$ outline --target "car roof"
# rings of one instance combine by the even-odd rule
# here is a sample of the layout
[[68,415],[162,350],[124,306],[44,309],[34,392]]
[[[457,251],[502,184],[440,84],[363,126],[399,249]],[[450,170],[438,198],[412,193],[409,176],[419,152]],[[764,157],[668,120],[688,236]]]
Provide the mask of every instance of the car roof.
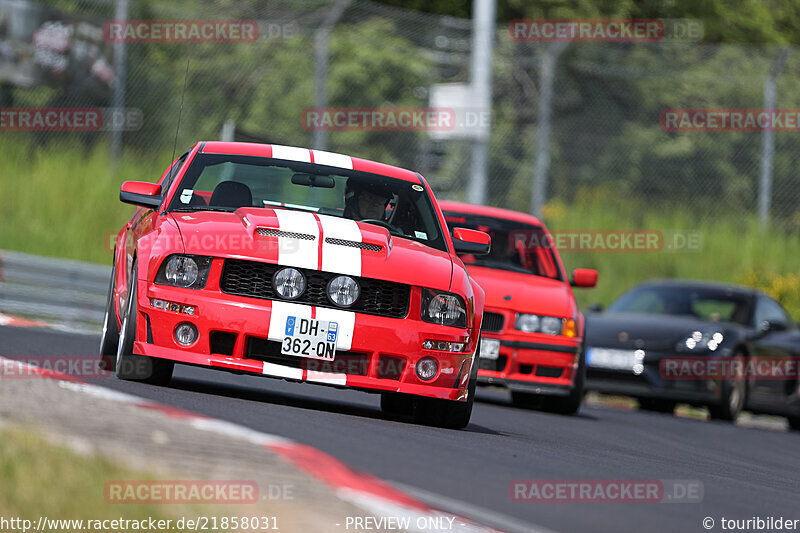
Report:
[[666,279],[657,279],[649,280],[637,285],[637,287],[654,286],[664,286],[676,288],[684,288],[688,289],[695,288],[702,288],[733,291],[745,295],[756,295],[754,294],[767,295],[762,291],[753,287],[733,283],[705,280],[668,278]]
[[490,217],[499,218],[531,225],[544,226],[536,216],[508,209],[490,206],[478,205],[460,202],[439,200],[439,204],[442,211],[446,211]]
[[270,144],[243,142],[204,141],[200,152],[207,154],[221,154],[265,157],[314,163],[348,169],[395,178],[419,184],[423,183],[419,174],[409,170],[377,162],[335,153],[305,148]]

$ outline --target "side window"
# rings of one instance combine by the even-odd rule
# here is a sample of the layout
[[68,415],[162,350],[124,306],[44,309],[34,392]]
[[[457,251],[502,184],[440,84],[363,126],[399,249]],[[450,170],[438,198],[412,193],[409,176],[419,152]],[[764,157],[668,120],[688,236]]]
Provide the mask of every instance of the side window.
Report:
[[163,181],[162,190],[162,194],[166,194],[170,187],[176,175],[188,156],[188,151],[176,161],[170,169],[166,177]]
[[792,323],[783,308],[774,300],[762,296],[758,298],[756,305],[753,322],[756,328],[760,328],[763,323],[767,321],[772,323],[779,324],[789,327]]

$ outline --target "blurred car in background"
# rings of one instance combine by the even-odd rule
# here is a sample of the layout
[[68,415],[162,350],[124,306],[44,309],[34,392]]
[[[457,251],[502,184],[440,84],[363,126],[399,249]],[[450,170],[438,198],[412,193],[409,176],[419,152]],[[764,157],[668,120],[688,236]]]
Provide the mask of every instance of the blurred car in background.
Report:
[[526,407],[534,406],[558,413],[572,414],[578,411],[582,400],[584,381],[584,319],[576,304],[571,287],[592,287],[596,285],[597,271],[588,269],[574,269],[571,280],[566,276],[563,265],[548,230],[536,217],[511,210],[446,201],[439,203],[450,228],[463,227],[489,233],[492,238],[492,250],[488,255],[478,256],[468,254],[460,256],[471,275],[485,290],[486,296],[478,377],[479,384],[503,386],[510,390],[513,404]]
[[711,418],[734,421],[745,407],[752,412],[787,416],[793,429],[800,429],[800,393],[797,376],[797,357],[800,353],[800,331],[781,305],[767,294],[750,287],[694,280],[654,280],[638,285],[613,302],[606,311],[587,314],[586,341],[587,389],[605,393],[628,395],[637,398],[642,409],[671,413],[679,402],[708,408]]

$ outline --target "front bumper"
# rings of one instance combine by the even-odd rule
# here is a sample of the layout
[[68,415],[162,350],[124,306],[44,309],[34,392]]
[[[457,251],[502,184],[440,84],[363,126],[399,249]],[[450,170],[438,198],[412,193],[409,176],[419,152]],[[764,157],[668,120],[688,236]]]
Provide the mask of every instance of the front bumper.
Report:
[[525,337],[537,337],[534,342],[528,338],[522,341],[522,335],[499,334],[483,332],[483,338],[500,340],[500,351],[498,359],[494,360],[481,359],[479,363],[478,379],[481,384],[501,386],[513,391],[524,392],[546,395],[568,395],[574,387],[580,354],[580,340],[538,334],[530,334]]
[[[352,324],[352,334],[343,350],[338,343],[335,360],[329,361],[280,355],[280,338],[270,334],[270,325],[276,302],[226,294],[213,287],[202,290],[185,289],[158,285],[140,280],[137,329],[133,353],[239,373],[254,374],[300,382],[307,382],[374,392],[395,392],[451,400],[466,401],[468,383],[477,345],[477,336],[466,330],[426,323],[412,315],[420,308],[420,290],[412,290],[409,316],[401,319],[384,317],[297,304],[314,318],[335,312],[337,317]],[[199,331],[198,341],[185,348],[174,340],[174,329],[182,322],[191,322]],[[417,378],[415,364],[423,357],[433,357],[439,362],[439,371],[433,379],[427,382]],[[465,343],[464,352],[446,352],[422,349],[422,344],[426,339]],[[151,299],[158,299],[196,307],[195,315],[188,315],[152,307]]]
[[641,374],[635,375],[632,370],[609,369],[587,366],[586,389],[607,394],[617,394],[641,398],[651,398],[671,400],[700,405],[716,404],[720,401],[721,389],[719,380],[709,379],[668,379],[663,376],[661,370],[661,359],[678,357],[675,353],[658,352],[647,350],[645,358],[642,363],[643,369]]

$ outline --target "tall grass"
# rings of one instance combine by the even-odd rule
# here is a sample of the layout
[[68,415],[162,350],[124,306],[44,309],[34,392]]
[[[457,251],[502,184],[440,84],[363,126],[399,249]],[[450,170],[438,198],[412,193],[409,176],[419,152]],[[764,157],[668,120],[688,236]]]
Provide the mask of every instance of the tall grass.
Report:
[[112,256],[108,248],[108,235],[118,232],[134,209],[119,202],[119,187],[124,180],[156,180],[169,163],[169,154],[155,159],[128,154],[115,166],[112,162],[105,143],[88,150],[77,141],[38,147],[4,134],[0,147],[0,173],[0,248],[109,264]]
[[[732,212],[728,217],[711,220],[684,208],[649,205],[621,197],[610,189],[595,188],[579,192],[572,206],[553,201],[545,208],[544,219],[551,230],[628,230],[633,229],[694,231],[702,234],[702,248],[698,251],[688,252],[672,251],[617,253],[561,253],[567,269],[580,267],[595,268],[600,272],[598,286],[593,289],[576,289],[576,295],[582,307],[594,302],[606,304],[637,283],[652,278],[691,278],[734,282],[760,286],[778,298],[796,318],[800,318],[800,235],[776,230],[761,232],[753,215]],[[130,216],[133,208],[118,201],[119,185],[126,179],[154,181],[169,163],[169,153],[148,157],[128,152],[115,168],[104,144],[88,150],[78,143],[33,147],[24,141],[5,136],[0,144],[3,177],[0,184],[0,248],[105,263],[110,263],[109,237],[117,232]]]

